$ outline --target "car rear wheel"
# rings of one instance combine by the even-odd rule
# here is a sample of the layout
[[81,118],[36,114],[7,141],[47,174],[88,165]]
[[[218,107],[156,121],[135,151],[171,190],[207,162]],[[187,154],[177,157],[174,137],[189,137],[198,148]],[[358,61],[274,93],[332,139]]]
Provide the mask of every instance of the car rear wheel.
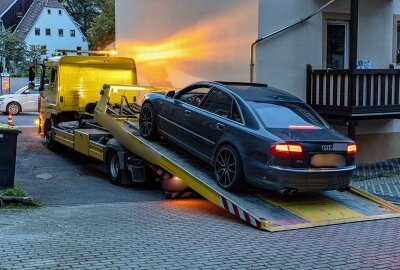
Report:
[[7,114],[11,113],[12,115],[16,115],[20,113],[21,109],[20,105],[19,104],[15,102],[12,102],[8,104],[6,110]]
[[239,156],[236,150],[232,146],[228,145],[223,145],[217,152],[214,162],[214,170],[215,176],[219,185],[224,189],[230,191],[237,191],[244,187],[244,183],[242,167],[241,161]]
[[140,132],[143,137],[147,139],[155,139],[155,138],[157,134],[156,129],[155,112],[153,106],[149,103],[145,103],[141,108],[141,109],[139,117],[139,126]]
[[121,185],[122,174],[122,170],[120,168],[120,164],[118,154],[116,151],[112,150],[108,153],[106,160],[107,169],[108,175],[112,184],[117,185]]

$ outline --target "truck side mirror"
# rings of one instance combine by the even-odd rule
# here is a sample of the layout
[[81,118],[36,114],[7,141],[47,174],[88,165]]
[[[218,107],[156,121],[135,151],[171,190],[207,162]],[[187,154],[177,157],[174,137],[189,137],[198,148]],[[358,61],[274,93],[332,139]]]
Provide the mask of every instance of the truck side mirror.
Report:
[[175,96],[175,91],[170,91],[168,92],[164,95],[168,98],[174,98]]

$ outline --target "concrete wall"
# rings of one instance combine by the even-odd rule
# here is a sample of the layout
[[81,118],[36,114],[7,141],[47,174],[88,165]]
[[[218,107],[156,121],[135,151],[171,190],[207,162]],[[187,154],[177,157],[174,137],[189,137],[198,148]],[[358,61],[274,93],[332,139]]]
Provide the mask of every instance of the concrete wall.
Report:
[[139,78],[139,83],[147,85],[164,85],[178,87],[200,80],[216,80],[249,81],[249,62],[250,44],[257,39],[258,23],[258,0],[134,0],[116,0],[116,48],[119,56],[133,57],[137,61]]
[[[61,8],[62,13],[60,16],[58,12],[60,9],[58,8],[53,8],[45,7],[43,11],[40,15],[34,26],[30,31],[27,36],[25,40],[28,46],[31,45],[39,45],[47,47],[47,55],[50,56],[54,53],[56,49],[66,49],[75,50],[79,47],[81,47],[83,51],[88,49],[88,43],[83,35],[77,26],[67,12]],[[40,36],[35,36],[35,28],[40,28]],[[46,28],[51,28],[51,36],[46,36]],[[63,37],[59,37],[58,29],[63,29]],[[75,37],[71,37],[70,30],[75,30]],[[46,13],[49,8],[51,10],[51,14]]]

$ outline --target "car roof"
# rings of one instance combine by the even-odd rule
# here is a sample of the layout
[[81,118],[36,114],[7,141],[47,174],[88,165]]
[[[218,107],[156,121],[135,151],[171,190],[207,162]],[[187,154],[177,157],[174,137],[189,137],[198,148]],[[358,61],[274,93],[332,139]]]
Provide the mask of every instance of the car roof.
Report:
[[216,81],[215,83],[226,88],[239,96],[243,99],[247,101],[260,102],[271,102],[275,101],[288,102],[303,102],[302,100],[295,96],[289,93],[279,89],[270,86],[266,84],[253,83],[241,82],[228,82]]

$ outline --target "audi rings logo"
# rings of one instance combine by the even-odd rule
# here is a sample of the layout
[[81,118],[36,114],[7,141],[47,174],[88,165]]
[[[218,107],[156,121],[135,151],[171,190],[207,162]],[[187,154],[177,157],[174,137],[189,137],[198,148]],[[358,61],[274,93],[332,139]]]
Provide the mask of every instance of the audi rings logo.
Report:
[[332,151],[333,149],[333,145],[322,145],[321,148],[323,151]]

